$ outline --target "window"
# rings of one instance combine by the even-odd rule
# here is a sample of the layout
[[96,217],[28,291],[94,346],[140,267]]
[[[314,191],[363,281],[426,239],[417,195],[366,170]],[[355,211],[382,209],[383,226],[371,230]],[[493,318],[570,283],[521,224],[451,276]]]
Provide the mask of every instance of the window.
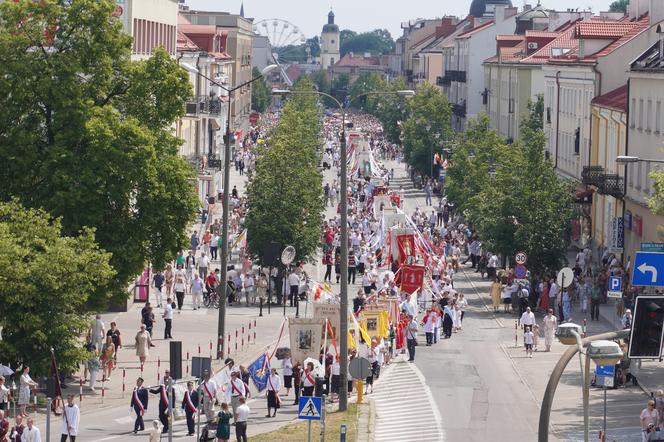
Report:
[[650,162],[646,162],[645,165],[644,187],[643,191],[648,195],[650,194],[649,183],[650,180],[651,164]]
[[655,132],[659,134],[660,133],[662,132],[662,124],[661,105],[661,101],[657,101],[656,105],[655,114]]
[[551,122],[551,107],[547,107],[546,110],[546,121],[549,125]]
[[630,117],[630,127],[633,128],[635,127],[636,117],[636,99],[632,97],[631,101],[631,105],[629,109]]
[[647,110],[645,118],[646,118],[646,131],[650,132],[652,129],[651,125],[652,115],[652,100],[648,98],[647,105]]
[[642,187],[641,185],[642,179],[642,167],[643,163],[642,162],[638,162],[637,164],[636,183],[635,189],[640,191]]
[[333,38],[330,42],[331,44],[335,44],[335,40]]
[[638,126],[637,127],[639,130],[643,130],[644,126],[644,100],[639,98],[638,122]]

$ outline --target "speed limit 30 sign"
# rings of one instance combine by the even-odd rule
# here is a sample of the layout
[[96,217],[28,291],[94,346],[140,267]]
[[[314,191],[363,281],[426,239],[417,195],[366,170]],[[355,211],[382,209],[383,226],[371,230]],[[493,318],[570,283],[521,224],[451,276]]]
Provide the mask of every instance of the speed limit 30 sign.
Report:
[[527,261],[527,255],[526,253],[521,251],[522,252],[517,252],[515,256],[515,260],[516,264],[520,265],[524,265]]

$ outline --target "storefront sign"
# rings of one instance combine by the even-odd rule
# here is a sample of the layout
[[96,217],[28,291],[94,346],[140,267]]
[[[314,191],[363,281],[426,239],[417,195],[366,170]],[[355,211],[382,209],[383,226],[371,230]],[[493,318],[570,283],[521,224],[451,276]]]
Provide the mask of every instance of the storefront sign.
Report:
[[655,252],[664,252],[664,243],[648,242],[641,242],[640,251]]

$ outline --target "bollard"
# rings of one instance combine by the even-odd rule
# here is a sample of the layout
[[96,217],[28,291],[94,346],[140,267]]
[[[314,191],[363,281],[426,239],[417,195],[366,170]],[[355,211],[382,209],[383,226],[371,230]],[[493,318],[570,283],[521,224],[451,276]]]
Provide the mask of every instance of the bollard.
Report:
[[[241,337],[241,348],[243,351],[244,347],[244,330],[243,332],[243,333]],[[244,329],[244,327],[242,328]]]
[[83,377],[81,377],[79,381],[79,401],[80,403],[83,399]]
[[123,368],[122,386],[122,395],[123,399],[125,397],[126,385],[125,380],[126,382],[126,369]]
[[226,351],[228,357],[230,357],[231,343],[231,335],[229,332],[228,337]]
[[212,353],[213,345],[212,341],[209,341],[209,346],[210,360],[212,360]]
[[199,343],[198,345],[198,355],[200,358],[201,354],[201,348]]
[[587,329],[586,331],[587,324],[587,320],[585,317],[583,320],[582,335],[582,336],[584,339],[587,335]]
[[363,390],[364,386],[364,381],[362,380],[357,380],[357,392],[358,390],[357,397],[357,404],[362,404],[363,398],[363,394],[364,394]]
[[187,350],[186,357],[186,374],[189,375],[189,353]]
[[343,424],[340,427],[340,442],[346,442],[347,425]]
[[253,342],[256,343],[256,320],[254,320],[253,335]]
[[157,381],[159,384],[160,378],[160,359],[158,356],[157,367]]
[[101,401],[102,405],[104,403],[105,391],[105,384],[106,378],[105,373],[102,377],[102,388]]
[[140,370],[140,374],[143,379],[144,366],[143,362],[142,364],[141,362]]
[[515,348],[519,347],[518,346],[518,320],[515,320],[515,329],[514,327],[515,333]]
[[259,311],[259,317],[262,317],[263,315],[263,299],[261,296],[260,300]]

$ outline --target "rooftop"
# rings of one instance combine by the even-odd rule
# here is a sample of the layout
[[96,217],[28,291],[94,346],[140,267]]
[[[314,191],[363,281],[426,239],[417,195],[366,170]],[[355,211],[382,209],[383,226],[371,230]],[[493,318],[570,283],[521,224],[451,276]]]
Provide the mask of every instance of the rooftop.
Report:
[[335,63],[334,67],[351,67],[374,66],[388,66],[389,64],[388,56],[378,55],[356,55],[352,53],[348,53]]
[[624,85],[607,93],[593,98],[591,102],[594,105],[615,110],[622,112],[627,112],[627,101],[628,89],[627,85]]
[[631,63],[630,68],[632,71],[649,72],[664,72],[664,48],[657,42],[639,56],[635,61]]

